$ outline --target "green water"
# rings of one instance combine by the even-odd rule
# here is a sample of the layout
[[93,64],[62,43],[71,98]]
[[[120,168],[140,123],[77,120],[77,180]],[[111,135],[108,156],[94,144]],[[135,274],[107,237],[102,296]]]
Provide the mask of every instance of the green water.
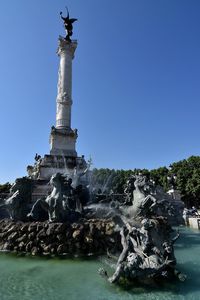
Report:
[[192,300],[200,299],[200,232],[188,229],[181,229],[181,238],[177,241],[176,248],[176,254],[178,261],[178,268],[188,275],[186,282],[182,283],[174,283],[161,287],[156,286],[152,287],[137,287],[127,290],[123,290],[117,286],[113,286],[107,282],[97,274],[98,268],[102,266],[101,261],[97,260],[86,260],[88,261],[74,260],[46,259],[18,257],[12,255],[4,254],[0,254],[0,300],[87,300],[116,300],[143,299],[147,300],[152,299],[168,299],[194,299]]

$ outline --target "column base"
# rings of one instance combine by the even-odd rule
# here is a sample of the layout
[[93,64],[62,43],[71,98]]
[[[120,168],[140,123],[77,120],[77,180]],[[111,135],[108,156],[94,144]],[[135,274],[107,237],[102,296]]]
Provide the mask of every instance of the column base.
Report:
[[77,157],[77,153],[75,149],[76,145],[77,133],[77,129],[73,130],[70,128],[59,128],[52,127],[50,135],[50,155],[56,155],[73,157]]
[[79,172],[83,171],[87,168],[87,164],[84,158],[84,156],[80,157],[67,156],[53,155],[46,155],[38,161],[35,162],[34,166],[28,166],[27,169],[29,177],[35,180],[50,180],[51,176],[56,173],[59,173],[67,175],[73,179],[75,168],[78,168]]

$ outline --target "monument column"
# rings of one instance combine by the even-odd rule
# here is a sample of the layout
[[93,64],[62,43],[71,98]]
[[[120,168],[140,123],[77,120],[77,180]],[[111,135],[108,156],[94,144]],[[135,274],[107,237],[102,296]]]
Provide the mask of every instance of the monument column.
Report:
[[56,126],[52,128],[50,136],[50,155],[59,155],[63,156],[77,157],[75,146],[77,137],[77,130],[71,130],[71,117],[72,95],[72,62],[77,45],[77,41],[75,40],[67,39],[60,36],[59,39],[59,44],[57,52],[60,58],[60,62],[58,76],[58,87],[56,103]]
[[[49,141],[50,145],[50,154],[46,154],[43,158],[38,158],[37,154],[34,166],[29,166],[27,169],[30,177],[35,180],[36,179],[49,180],[53,174],[57,173],[66,174],[71,177],[77,172],[79,176],[84,175],[81,177],[83,181],[87,165],[84,156],[78,157],[76,151],[77,129],[71,129],[72,87],[72,62],[77,45],[77,40],[72,40],[73,30],[73,24],[77,19],[69,17],[69,11],[66,17],[62,17],[62,11],[60,14],[61,18],[64,22],[64,26],[66,33],[66,37],[59,36],[58,47],[57,53],[60,59],[59,66],[57,89],[56,108],[56,125],[51,127],[50,137]],[[35,188],[36,194],[43,194],[40,184]],[[46,182],[43,182],[44,184],[46,186]]]
[[57,52],[60,57],[59,75],[58,82],[57,104],[56,121],[56,127],[57,129],[62,128],[71,128],[71,117],[72,95],[72,62],[77,45],[77,41],[73,40],[69,41],[62,37],[59,37],[59,45],[58,50]]

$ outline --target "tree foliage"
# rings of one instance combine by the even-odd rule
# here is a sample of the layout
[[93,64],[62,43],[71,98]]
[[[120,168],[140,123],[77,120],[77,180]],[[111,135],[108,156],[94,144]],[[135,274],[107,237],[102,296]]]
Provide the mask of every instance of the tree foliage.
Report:
[[0,184],[0,193],[8,193],[11,187],[11,184],[8,182],[4,184]]
[[162,186],[166,192],[168,190],[171,188],[171,183],[169,179],[176,176],[176,180],[174,180],[173,185],[180,191],[183,200],[188,207],[194,205],[198,207],[200,206],[200,156],[192,156],[187,159],[172,163],[169,168],[165,167],[160,167],[160,168],[151,170],[143,169],[126,170],[94,169],[92,179],[92,184],[97,187],[103,192],[110,192],[111,190],[115,193],[123,193],[125,184],[128,178],[132,175],[140,172],[155,181],[155,183]]

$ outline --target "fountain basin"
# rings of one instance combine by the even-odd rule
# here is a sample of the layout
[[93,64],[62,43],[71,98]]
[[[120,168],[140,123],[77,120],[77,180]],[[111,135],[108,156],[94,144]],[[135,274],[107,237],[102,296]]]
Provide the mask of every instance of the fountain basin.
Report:
[[115,231],[115,223],[111,220],[93,220],[95,219],[87,220],[83,219],[76,223],[68,224],[70,223],[59,223],[39,222],[15,222],[8,219],[0,220],[0,251],[6,251],[23,253],[21,252],[29,253],[32,255],[48,255],[52,256],[75,255],[97,255],[106,253],[107,249],[111,249],[119,252],[121,249],[120,237],[119,232]]

